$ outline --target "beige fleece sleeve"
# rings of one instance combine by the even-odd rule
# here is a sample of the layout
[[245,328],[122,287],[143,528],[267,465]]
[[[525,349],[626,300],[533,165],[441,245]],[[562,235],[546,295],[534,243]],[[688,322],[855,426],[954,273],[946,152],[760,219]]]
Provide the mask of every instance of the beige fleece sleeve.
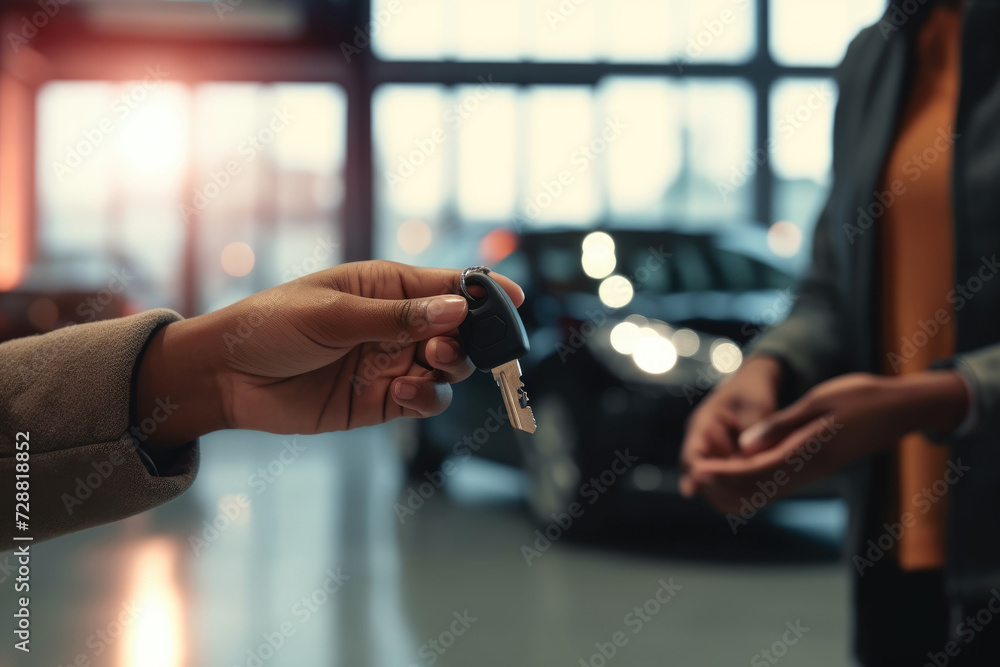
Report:
[[[181,318],[171,310],[159,309],[120,319],[70,326],[42,335],[14,340],[0,345],[0,494],[0,507],[8,509],[0,517],[0,550],[14,548],[13,534],[32,536],[35,542],[125,518],[172,500],[192,484],[198,465],[197,441],[184,446],[169,462],[159,461],[158,476],[150,473],[136,447],[178,407],[165,395],[155,418],[134,426],[130,424],[131,385],[137,358],[154,331]],[[16,508],[15,481],[19,472],[17,454],[28,451],[28,508]],[[27,532],[15,528],[15,510],[29,515]]]

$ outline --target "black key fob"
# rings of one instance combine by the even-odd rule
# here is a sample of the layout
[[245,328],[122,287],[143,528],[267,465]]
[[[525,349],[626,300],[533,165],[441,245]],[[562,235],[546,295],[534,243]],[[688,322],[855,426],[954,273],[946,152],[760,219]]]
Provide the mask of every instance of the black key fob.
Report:
[[486,292],[481,298],[465,294],[469,304],[469,312],[459,329],[467,354],[477,368],[481,370],[491,370],[504,364],[524,357],[529,351],[528,337],[517,311],[509,297],[499,284],[483,272],[476,271],[465,274],[465,284],[479,286]]

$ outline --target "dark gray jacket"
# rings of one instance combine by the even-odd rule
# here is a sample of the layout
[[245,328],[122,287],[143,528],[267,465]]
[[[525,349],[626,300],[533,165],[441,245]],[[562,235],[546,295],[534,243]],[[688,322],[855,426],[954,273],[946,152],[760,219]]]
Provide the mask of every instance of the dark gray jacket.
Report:
[[[911,0],[892,4],[881,22],[862,31],[853,41],[837,74],[840,93],[834,128],[834,185],[815,232],[812,264],[789,319],[765,335],[753,349],[783,358],[797,393],[829,377],[852,371],[882,372],[883,364],[879,326],[878,225],[888,196],[880,192],[883,164],[892,145],[912,75],[911,46],[933,3]],[[1000,2],[966,0],[961,65],[961,89],[955,128],[942,128],[942,136],[953,142],[953,187],[955,291],[949,297],[954,305],[957,333],[957,357],[941,361],[959,369],[975,391],[980,426],[973,434],[953,443],[953,457],[972,469],[949,490],[950,515],[946,579],[952,600],[984,599],[1000,582],[1000,403],[1000,219],[1000,45],[994,33],[1000,22]],[[886,478],[871,471],[880,464],[877,457],[858,466],[854,539],[850,554],[861,553],[868,538],[877,536],[885,519],[876,501]]]

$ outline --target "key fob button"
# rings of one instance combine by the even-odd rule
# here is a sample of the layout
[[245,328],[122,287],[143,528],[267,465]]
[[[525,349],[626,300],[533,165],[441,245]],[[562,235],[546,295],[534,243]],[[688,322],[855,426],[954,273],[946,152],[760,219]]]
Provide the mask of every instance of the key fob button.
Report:
[[475,329],[473,339],[473,344],[480,349],[486,349],[501,342],[506,335],[507,327],[504,321],[498,316],[495,315],[475,323]]

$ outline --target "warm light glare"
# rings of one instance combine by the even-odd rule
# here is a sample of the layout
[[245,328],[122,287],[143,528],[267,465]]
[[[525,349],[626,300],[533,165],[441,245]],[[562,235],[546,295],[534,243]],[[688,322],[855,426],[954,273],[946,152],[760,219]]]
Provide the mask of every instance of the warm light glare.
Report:
[[405,252],[412,255],[418,255],[424,252],[429,246],[432,240],[432,232],[428,224],[421,220],[408,220],[400,225],[397,231],[397,241],[401,249]]
[[254,252],[250,246],[241,242],[234,242],[227,245],[223,250],[221,256],[221,264],[224,272],[233,277],[242,277],[250,273],[254,266],[255,260],[255,256]]
[[136,553],[130,579],[127,601],[137,611],[121,622],[125,631],[121,641],[122,665],[130,667],[136,665],[147,667],[180,667],[184,653],[183,614],[180,595],[175,582],[178,554],[178,545],[167,539],[157,539],[141,545]]
[[611,308],[620,308],[630,303],[634,295],[634,290],[630,281],[625,277],[618,275],[614,275],[607,278],[600,284],[598,292],[601,301],[607,306]]
[[161,174],[173,174],[182,168],[186,153],[186,135],[180,109],[163,104],[152,102],[138,108],[129,115],[123,123],[118,140],[119,150],[128,167],[143,171]]
[[632,354],[636,342],[640,336],[640,327],[631,322],[626,321],[618,324],[613,328],[610,334],[610,341],[613,348],[618,352],[624,355]]
[[738,346],[729,341],[723,340],[718,340],[713,345],[710,352],[711,362],[715,369],[723,373],[731,373],[737,370],[742,363],[742,353]]
[[798,226],[791,222],[787,221],[777,221],[768,229],[767,236],[767,243],[772,252],[781,257],[793,257],[798,253],[801,247],[803,238],[801,231]]
[[672,343],[668,340],[658,335],[643,335],[636,342],[632,357],[635,363],[641,370],[651,374],[662,374],[673,368],[677,360],[677,353]]
[[690,329],[680,329],[674,333],[671,340],[679,356],[690,357],[696,353],[700,346],[700,339],[697,333]]
[[509,256],[517,249],[519,242],[517,234],[507,228],[499,228],[491,231],[484,236],[479,245],[480,257],[485,264],[490,265],[498,264]]

